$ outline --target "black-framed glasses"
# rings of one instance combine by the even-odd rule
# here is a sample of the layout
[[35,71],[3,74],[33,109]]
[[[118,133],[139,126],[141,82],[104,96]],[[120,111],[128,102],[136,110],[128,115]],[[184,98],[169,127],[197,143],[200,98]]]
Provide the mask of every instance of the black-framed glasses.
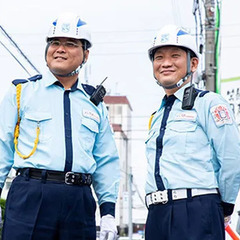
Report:
[[72,49],[80,47],[82,47],[81,44],[79,44],[76,42],[70,40],[64,41],[65,42],[58,40],[54,40],[54,39],[50,41],[49,42],[50,46],[56,48],[61,47],[59,46],[63,46],[67,48]]

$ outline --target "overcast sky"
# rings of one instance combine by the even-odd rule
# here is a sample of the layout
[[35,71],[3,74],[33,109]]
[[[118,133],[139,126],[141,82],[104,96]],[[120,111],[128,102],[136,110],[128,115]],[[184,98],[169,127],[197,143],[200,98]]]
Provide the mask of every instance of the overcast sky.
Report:
[[[147,55],[147,50],[151,45],[156,31],[166,24],[172,23],[183,26],[195,33],[195,22],[192,12],[193,0],[93,0],[73,0],[69,1],[55,0],[43,0],[39,1],[25,0],[0,1],[0,23],[38,69],[43,73],[45,66],[44,56],[45,44],[45,38],[51,23],[59,13],[67,11],[78,12],[82,19],[88,23],[92,30],[92,39],[94,47],[90,51],[90,58],[87,67],[89,74],[89,84],[97,85],[108,75],[105,87],[113,94],[127,95],[133,109],[132,132],[132,161],[134,180],[138,185],[141,191],[143,190],[146,167],[144,140],[147,134],[148,119],[152,112],[158,108],[163,94],[162,89],[155,83],[150,62]],[[239,58],[240,54],[240,0],[235,0],[223,1],[222,9],[221,34],[222,49],[221,54],[221,72],[223,78],[240,76]],[[29,77],[1,45],[0,48],[1,83],[0,100],[14,78]],[[202,17],[206,14],[202,8]],[[140,168],[136,166],[144,166]]]

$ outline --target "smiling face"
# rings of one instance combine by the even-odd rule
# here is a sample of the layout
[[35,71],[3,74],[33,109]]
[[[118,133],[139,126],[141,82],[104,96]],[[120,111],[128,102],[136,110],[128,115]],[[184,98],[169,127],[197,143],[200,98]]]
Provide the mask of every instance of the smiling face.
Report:
[[[158,49],[156,51],[154,55],[153,62],[153,67],[154,75],[157,80],[162,86],[167,87],[171,86],[177,83],[180,79],[184,78],[187,72],[187,53],[184,49],[174,46],[166,46]],[[191,58],[191,71],[194,72],[197,68],[198,63],[198,59],[196,57],[192,57],[194,58]],[[172,94],[178,90],[178,88],[173,88],[175,89],[165,89],[166,94],[167,93]],[[190,78],[185,82],[189,82]]]
[[58,75],[64,75],[70,73],[78,68],[83,62],[83,60],[86,61],[88,57],[88,50],[83,50],[81,41],[76,39],[60,37],[59,38],[55,38],[50,41],[46,56],[47,65],[52,73]]

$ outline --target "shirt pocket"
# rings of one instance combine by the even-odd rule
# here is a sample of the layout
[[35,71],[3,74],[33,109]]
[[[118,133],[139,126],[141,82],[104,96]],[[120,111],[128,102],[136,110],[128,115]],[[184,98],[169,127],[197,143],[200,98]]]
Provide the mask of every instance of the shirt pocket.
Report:
[[[179,120],[177,121],[173,121],[168,124],[167,127],[168,135],[167,133],[168,138],[164,140],[167,141],[170,146],[176,146],[176,150],[180,153],[184,153],[188,152],[195,147],[197,141],[199,141],[196,131],[197,127],[197,123],[195,121]],[[181,148],[177,147],[177,146],[181,146]]]
[[85,129],[86,127],[88,131],[89,130],[94,133],[98,133],[99,131],[99,127],[98,123],[94,120],[89,118],[83,118],[82,120],[82,124]]
[[174,121],[176,122],[171,122],[168,127],[171,130],[175,132],[184,133],[190,132],[194,132],[196,130],[197,126],[196,122],[192,121]]
[[40,130],[39,140],[40,142],[44,142],[50,140],[52,136],[52,129],[53,131],[52,124],[52,116],[50,113],[46,112],[26,112],[20,123],[20,137],[22,132],[25,134],[28,139],[32,139],[34,141],[36,137],[36,131],[38,125]]
[[80,131],[80,136],[79,134],[81,144],[84,148],[84,149],[88,151],[92,151],[95,141],[96,136],[99,132],[99,122],[98,124],[95,120],[88,118],[82,118],[81,122]]

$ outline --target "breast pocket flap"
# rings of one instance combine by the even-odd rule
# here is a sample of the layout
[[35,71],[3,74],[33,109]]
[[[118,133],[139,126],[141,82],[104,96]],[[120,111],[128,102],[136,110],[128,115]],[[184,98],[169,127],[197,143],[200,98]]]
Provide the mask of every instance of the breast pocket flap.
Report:
[[99,131],[99,126],[97,122],[89,118],[83,118],[82,121],[82,125],[83,125],[93,132],[98,133]]
[[40,122],[52,119],[52,117],[50,113],[44,112],[33,112],[29,113],[25,113],[25,118],[31,121],[33,121]]
[[169,129],[177,132],[192,132],[196,130],[197,126],[196,122],[192,121],[176,121],[174,122],[170,122],[172,123],[168,125]]

